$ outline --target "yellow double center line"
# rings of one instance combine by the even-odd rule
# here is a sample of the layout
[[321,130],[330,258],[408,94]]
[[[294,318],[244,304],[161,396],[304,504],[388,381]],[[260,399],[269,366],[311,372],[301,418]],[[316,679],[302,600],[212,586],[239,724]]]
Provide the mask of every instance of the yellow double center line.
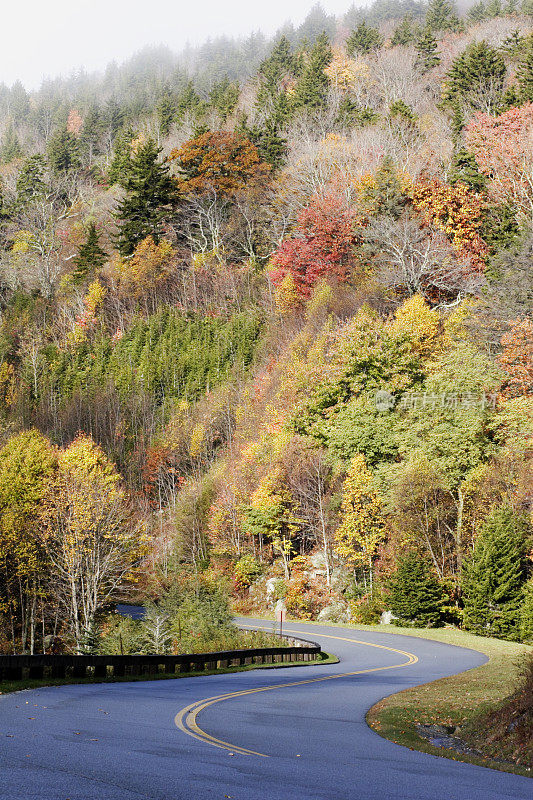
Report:
[[[404,667],[414,664],[419,660],[415,655],[406,651],[344,637],[320,634],[320,638],[327,638],[385,650],[406,656],[408,660],[400,663],[388,666],[371,668],[339,674],[267,686],[234,692],[216,696],[197,701],[178,712],[175,718],[175,724],[183,732],[201,741],[216,747],[222,748],[237,754],[258,756],[268,758],[268,755],[235,745],[212,736],[200,728],[197,722],[198,715],[208,707],[220,702],[252,694],[320,682],[329,681],[352,676]],[[300,631],[288,630],[287,633],[301,633]]]

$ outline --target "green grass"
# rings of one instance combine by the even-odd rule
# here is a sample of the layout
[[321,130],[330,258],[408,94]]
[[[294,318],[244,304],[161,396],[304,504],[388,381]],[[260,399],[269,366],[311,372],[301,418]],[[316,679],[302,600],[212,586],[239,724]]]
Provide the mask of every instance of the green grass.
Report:
[[320,658],[309,661],[282,662],[270,664],[255,664],[201,671],[173,674],[160,673],[135,676],[95,678],[35,679],[25,679],[17,681],[0,681],[0,695],[24,690],[56,686],[79,684],[95,684],[125,682],[134,682],[156,680],[164,680],[234,673],[260,669],[276,669],[338,663],[339,659],[334,655],[322,652]]

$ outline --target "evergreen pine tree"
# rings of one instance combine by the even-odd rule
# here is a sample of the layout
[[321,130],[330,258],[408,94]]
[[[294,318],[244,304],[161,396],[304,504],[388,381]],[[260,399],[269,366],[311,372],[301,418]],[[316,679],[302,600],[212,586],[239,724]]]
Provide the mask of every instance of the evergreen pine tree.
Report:
[[441,62],[437,50],[437,42],[430,29],[425,28],[416,42],[415,47],[417,54],[415,65],[423,73],[427,72]]
[[459,26],[459,20],[456,8],[454,3],[447,0],[431,0],[427,9],[425,20],[425,25],[427,29],[434,32],[451,31],[457,30]]
[[370,26],[363,20],[355,30],[354,29],[346,41],[346,50],[348,55],[352,56],[356,54],[366,54],[381,47],[384,40],[378,29]]
[[339,127],[343,128],[364,127],[376,123],[379,119],[379,115],[371,109],[363,107],[355,100],[349,97],[344,97],[339,105],[335,122]]
[[487,13],[485,5],[483,0],[481,0],[472,6],[471,6],[467,13],[467,18],[474,22],[478,22],[482,21],[487,18]]
[[502,507],[491,514],[482,527],[474,546],[473,554],[464,562],[461,581],[464,606],[463,624],[465,628],[481,635],[517,638],[520,607],[525,576],[524,561],[526,534],[526,525],[524,519],[518,519],[510,507]]
[[389,109],[389,117],[393,119],[396,118],[401,120],[410,125],[414,125],[416,122],[416,116],[413,111],[401,98],[392,103]]
[[268,97],[274,97],[279,91],[282,78],[286,75],[294,76],[296,69],[296,60],[292,52],[292,47],[286,36],[282,36],[275,45],[269,57],[262,62],[259,68],[258,73],[260,81],[257,103],[260,108]]
[[172,125],[176,118],[177,112],[176,106],[170,89],[167,84],[164,88],[158,101],[156,108],[156,112],[160,133],[162,137],[168,136]]
[[444,592],[442,587],[427,561],[416,553],[413,552],[399,558],[396,572],[392,575],[387,583],[389,608],[399,619],[403,624],[411,624],[417,627],[434,627],[439,625],[442,619],[444,600]]
[[409,15],[404,17],[401,22],[395,30],[391,38],[390,42],[392,46],[406,46],[412,43],[415,39],[415,35],[412,22],[412,17]]
[[294,103],[296,108],[306,108],[311,110],[323,107],[326,101],[329,85],[327,77],[324,71],[332,59],[332,51],[326,34],[321,34],[317,39],[309,54],[308,61],[295,88]]
[[103,122],[110,135],[112,141],[114,140],[119,131],[124,126],[124,112],[114,98],[111,98],[106,104],[103,114]]
[[233,112],[239,100],[240,92],[238,83],[231,83],[227,77],[212,86],[209,96],[209,103],[217,110],[221,120],[225,122],[230,114]]
[[506,204],[500,205],[490,204],[485,207],[483,213],[483,222],[480,232],[483,239],[492,250],[496,251],[505,250],[515,243],[520,233],[520,227],[517,221],[517,209],[511,204]]
[[46,166],[44,157],[40,154],[36,154],[26,159],[22,165],[21,169],[17,178],[16,188],[17,194],[17,203],[20,208],[24,207],[35,199],[41,197],[45,194],[47,189],[44,177]]
[[486,7],[486,13],[488,18],[495,18],[503,15],[503,8],[501,0],[488,0]]
[[450,122],[454,144],[457,144],[458,141],[465,124],[465,120],[463,106],[459,98],[455,98],[451,104],[451,109]]
[[516,73],[520,98],[523,102],[533,102],[533,34],[530,34],[521,44],[519,52],[519,56]]
[[31,111],[30,98],[26,90],[20,80],[17,80],[10,89],[9,106],[10,112],[15,123],[18,123],[25,120]]
[[108,169],[107,177],[110,184],[121,183],[125,180],[131,166],[131,160],[132,142],[135,134],[132,128],[128,127],[120,132],[115,139],[113,156]]
[[489,106],[496,107],[501,97],[506,70],[505,62],[500,52],[484,41],[478,42],[471,42],[465,49],[453,62],[447,74],[443,94],[443,99],[451,104],[456,100],[462,101],[474,108],[484,109]]
[[449,183],[453,185],[460,182],[467,185],[477,192],[481,192],[485,188],[486,182],[486,178],[480,171],[474,155],[468,151],[465,147],[461,147],[455,151],[452,161],[449,179]]
[[148,139],[145,143],[141,144],[132,157],[127,174],[122,178],[121,183],[127,194],[121,203],[116,216],[119,226],[117,241],[120,253],[126,256],[133,253],[137,244],[148,236],[152,236],[157,245],[162,231],[162,224],[178,203],[177,183],[170,177],[168,163],[158,161],[161,150],[152,139]]
[[18,137],[12,122],[10,122],[7,127],[2,137],[0,148],[0,160],[4,163],[10,163],[15,160],[22,157],[23,154]]
[[90,222],[87,229],[87,237],[85,243],[80,247],[79,254],[73,262],[76,268],[73,276],[75,283],[82,282],[86,277],[104,264],[107,258],[107,253],[100,247],[98,234],[95,222]]
[[281,135],[274,119],[271,117],[262,124],[251,128],[245,127],[241,129],[243,135],[251,141],[256,146],[261,159],[271,165],[274,170],[279,169],[285,162],[287,151],[287,140]]
[[87,112],[84,119],[80,137],[80,146],[83,152],[84,158],[91,165],[95,156],[99,154],[101,136],[103,132],[103,121],[97,107],[93,104]]
[[197,113],[202,104],[201,99],[195,90],[193,82],[189,80],[177,100],[177,111],[179,115],[183,115],[187,111]]
[[383,214],[391,216],[396,219],[400,216],[405,205],[406,199],[393,161],[391,157],[387,155],[383,159],[381,164],[374,176],[373,185],[368,189],[367,196],[371,201],[376,215]]
[[48,161],[53,172],[57,174],[65,173],[80,166],[78,141],[74,135],[67,130],[66,125],[56,131],[49,141],[48,148]]
[[533,576],[525,585],[523,590],[522,605],[520,611],[520,639],[521,641],[533,644]]

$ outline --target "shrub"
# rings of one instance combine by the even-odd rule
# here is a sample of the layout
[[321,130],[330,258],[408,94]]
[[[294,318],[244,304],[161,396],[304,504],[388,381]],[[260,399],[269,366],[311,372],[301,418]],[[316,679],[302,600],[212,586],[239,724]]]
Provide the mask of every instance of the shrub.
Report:
[[435,627],[442,623],[442,611],[445,599],[443,588],[428,562],[416,553],[412,552],[398,559],[398,568],[388,580],[388,604],[390,608],[403,624],[412,625],[416,627]]
[[244,554],[236,563],[234,569],[234,588],[236,593],[241,594],[246,591],[255,580],[261,576],[263,570],[262,567],[251,554]]
[[350,601],[350,609],[353,620],[362,624],[371,625],[380,623],[381,615],[384,610],[383,598],[379,594],[374,594],[374,596],[364,595],[356,600]]

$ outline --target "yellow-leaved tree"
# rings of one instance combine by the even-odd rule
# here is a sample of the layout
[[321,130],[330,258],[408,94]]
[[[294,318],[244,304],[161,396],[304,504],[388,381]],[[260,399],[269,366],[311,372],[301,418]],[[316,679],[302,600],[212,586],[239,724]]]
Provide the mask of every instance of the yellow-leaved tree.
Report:
[[374,486],[372,475],[362,454],[358,454],[352,458],[349,470],[343,486],[342,503],[342,521],[335,534],[335,550],[354,570],[355,577],[359,575],[365,588],[372,597],[373,587],[373,565],[379,546],[385,538],[385,523],[382,500],[379,493]]
[[49,576],[49,563],[39,535],[39,519],[43,502],[55,477],[57,466],[56,450],[46,438],[34,428],[12,436],[0,451],[0,614],[4,614],[10,636],[12,651],[34,653],[36,648],[36,638],[39,628],[44,627],[43,603]]
[[424,359],[433,358],[442,350],[443,342],[443,332],[439,313],[430,307],[421,295],[417,294],[405,300],[395,313],[394,318],[389,325],[389,329],[394,337],[405,337],[408,341],[412,350]]
[[43,514],[45,547],[54,568],[54,589],[77,652],[86,652],[92,648],[97,613],[132,577],[144,554],[144,538],[141,526],[136,519],[119,474],[112,463],[89,436],[80,435],[70,446],[59,452],[57,477],[51,490]]
[[266,475],[252,495],[250,505],[245,508],[243,527],[248,535],[256,537],[261,551],[265,542],[270,544],[274,553],[281,557],[286,579],[290,578],[289,567],[289,561],[294,552],[294,538],[301,527],[301,520],[295,516],[292,509],[293,501],[290,493],[285,486],[280,472],[276,468]]

